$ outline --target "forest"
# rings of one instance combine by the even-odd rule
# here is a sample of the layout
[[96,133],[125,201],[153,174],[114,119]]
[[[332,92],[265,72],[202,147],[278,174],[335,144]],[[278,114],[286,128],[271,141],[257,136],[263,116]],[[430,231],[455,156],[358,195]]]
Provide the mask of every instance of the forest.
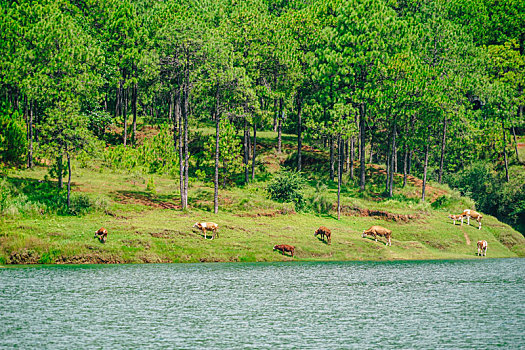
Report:
[[[386,200],[395,196],[396,187],[404,187],[410,175],[422,178],[420,201],[428,201],[426,190],[429,181],[447,185],[474,200],[477,209],[501,219],[524,233],[525,213],[525,114],[525,2],[521,0],[288,0],[107,0],[0,1],[0,173],[44,165],[63,195],[64,210],[71,208],[71,185],[76,170],[91,159],[100,159],[102,167],[131,172],[140,167],[146,174],[169,174],[177,185],[179,207],[186,210],[193,179],[199,179],[213,186],[213,213],[219,212],[219,191],[261,181],[264,165],[258,153],[265,146],[257,136],[269,131],[276,133],[275,155],[283,153],[285,135],[294,135],[287,146],[292,150],[280,177],[288,188],[269,187],[268,192],[278,200],[295,202],[296,210],[301,209],[301,198],[288,193],[297,177],[316,176],[323,183],[337,184],[337,217],[341,212],[340,197],[345,187],[353,187],[363,195],[370,194],[369,165],[378,165],[384,172],[379,195]],[[5,213],[16,190],[7,180],[1,180],[0,212]],[[308,150],[315,148],[327,151],[327,158],[313,159]]]

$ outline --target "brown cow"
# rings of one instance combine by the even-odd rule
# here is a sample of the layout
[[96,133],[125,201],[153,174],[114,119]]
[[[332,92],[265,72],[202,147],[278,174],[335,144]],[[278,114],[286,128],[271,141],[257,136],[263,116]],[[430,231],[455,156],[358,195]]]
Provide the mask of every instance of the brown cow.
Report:
[[314,237],[318,235],[324,240],[326,237],[326,240],[327,244],[331,244],[331,230],[323,226],[319,227],[316,231],[315,230]]
[[478,251],[477,255],[486,256],[487,249],[488,243],[487,245],[487,241],[483,240],[481,240],[477,242],[477,245]]
[[219,235],[217,231],[218,229],[218,224],[211,222],[198,222],[193,225],[193,228],[197,228],[203,231],[203,239],[207,239],[207,234],[206,230],[212,230],[213,234],[211,239],[215,239],[215,236],[219,237]]
[[290,245],[282,244],[280,245],[275,245],[273,248],[273,250],[279,250],[284,255],[285,252],[290,252],[292,258],[294,255],[294,251],[295,247]]
[[103,228],[101,228],[95,232],[94,238],[98,238],[101,243],[105,243],[106,242],[108,233],[106,229],[102,227]]
[[387,239],[386,245],[390,245],[391,247],[391,239],[392,231],[383,227],[379,226],[373,226],[368,229],[369,230],[364,230],[362,234],[363,239],[366,235],[374,236],[376,242],[377,240],[377,236],[383,236]]
[[475,218],[478,223],[479,224],[478,229],[481,229],[481,222],[483,215],[473,210],[467,209],[466,208],[462,214],[462,225],[463,223],[463,218],[466,217],[467,217],[467,225],[470,225],[470,217]]

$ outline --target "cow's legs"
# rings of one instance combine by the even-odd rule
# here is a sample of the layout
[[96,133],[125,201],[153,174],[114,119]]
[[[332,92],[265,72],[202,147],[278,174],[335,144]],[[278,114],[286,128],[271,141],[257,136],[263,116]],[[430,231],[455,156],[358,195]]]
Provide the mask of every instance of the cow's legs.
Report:
[[461,216],[461,226],[463,226],[464,218],[465,217]]
[[205,228],[203,228],[203,238],[206,239],[207,239],[207,233]]
[[478,223],[479,225],[478,229],[481,229],[481,219],[478,219]]
[[467,225],[470,225],[470,216],[467,216]]

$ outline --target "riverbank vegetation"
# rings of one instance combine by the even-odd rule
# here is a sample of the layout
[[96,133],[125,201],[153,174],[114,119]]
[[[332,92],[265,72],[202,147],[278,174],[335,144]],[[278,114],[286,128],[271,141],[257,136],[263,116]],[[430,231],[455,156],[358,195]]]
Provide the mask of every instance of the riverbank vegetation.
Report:
[[[419,0],[285,1],[267,0],[99,1],[2,1],[0,53],[0,167],[1,263],[90,261],[89,255],[95,262],[269,260],[276,259],[265,247],[280,243],[298,243],[298,259],[446,258],[469,257],[472,241],[488,231],[489,250],[496,256],[523,255],[523,238],[514,229],[525,231],[524,98],[525,72],[525,4],[521,1]],[[357,237],[357,233],[384,218],[394,231],[393,251]],[[459,213],[467,207],[488,214],[482,230],[469,234],[470,227],[454,227],[445,218],[448,212]],[[225,238],[203,244],[196,233],[188,229],[199,216],[220,223]],[[334,227],[335,246],[323,246],[311,237],[319,225]],[[87,232],[92,232],[105,225],[111,233],[105,246],[85,242]]]

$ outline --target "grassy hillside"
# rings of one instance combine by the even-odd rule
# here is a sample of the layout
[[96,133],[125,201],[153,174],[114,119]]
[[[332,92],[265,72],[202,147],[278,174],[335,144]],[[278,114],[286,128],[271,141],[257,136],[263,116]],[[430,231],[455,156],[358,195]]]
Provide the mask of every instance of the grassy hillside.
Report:
[[[88,162],[82,169],[77,165],[73,173],[73,192],[80,198],[88,198],[98,209],[84,215],[40,214],[38,208],[21,213],[9,212],[0,219],[0,264],[41,263],[122,263],[153,262],[244,261],[276,261],[293,259],[272,250],[274,244],[291,244],[296,246],[295,260],[372,260],[415,259],[453,259],[476,258],[476,240],[488,240],[488,257],[525,257],[525,240],[521,233],[485,214],[482,229],[478,230],[475,222],[470,226],[454,226],[447,213],[458,213],[474,204],[468,199],[460,197],[446,186],[430,183],[427,204],[418,201],[421,181],[410,177],[408,187],[401,189],[401,177],[396,177],[397,189],[393,199],[383,198],[380,193],[384,182],[383,168],[369,165],[369,190],[361,195],[346,174],[342,193],[343,215],[340,221],[332,207],[336,204],[337,183],[318,183],[324,164],[315,160],[327,156],[324,152],[307,146],[304,156],[308,181],[304,188],[305,210],[296,212],[292,204],[278,203],[267,198],[266,187],[271,175],[293,159],[292,136],[287,136],[283,154],[277,154],[274,149],[275,133],[261,133],[260,171],[257,183],[220,190],[220,214],[213,215],[213,190],[211,183],[194,180],[190,187],[190,210],[184,212],[179,209],[178,180],[172,176],[152,176],[138,172],[125,173],[106,169],[98,162]],[[32,170],[11,171],[6,179],[28,200],[41,201],[55,184],[46,180],[47,168],[40,167]],[[361,232],[372,225],[381,225],[393,230],[392,247],[387,247],[381,237],[377,243],[370,238],[361,238]],[[203,240],[201,233],[191,227],[197,220],[218,222],[220,238],[213,240]],[[333,232],[332,244],[328,245],[312,235],[320,225],[328,226]],[[109,230],[108,243],[102,244],[92,236],[100,226]]]

